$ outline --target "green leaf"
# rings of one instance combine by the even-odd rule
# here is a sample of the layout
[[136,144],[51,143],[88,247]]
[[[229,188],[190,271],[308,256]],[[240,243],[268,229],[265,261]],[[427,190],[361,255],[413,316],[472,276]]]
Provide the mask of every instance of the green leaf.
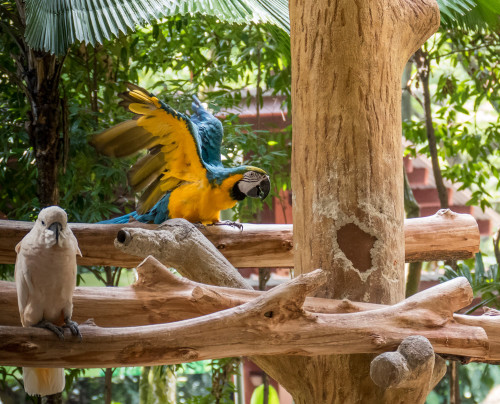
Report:
[[104,2],[97,0],[81,0],[77,2],[73,0],[26,0],[26,40],[33,49],[64,55],[71,44],[80,41],[93,46],[121,33],[126,35],[129,30],[134,31],[137,26],[142,26],[166,16],[200,14],[213,16],[223,21],[239,24],[260,23],[269,23],[288,33],[290,29],[288,13],[288,2],[284,0],[124,0],[108,0]]
[[443,28],[448,29],[455,27],[461,27],[472,30],[476,30],[487,27],[494,28],[499,27],[500,4],[500,0],[437,0],[441,14],[441,24]]
[[475,254],[475,266],[476,282],[480,281],[485,275],[484,263],[482,258],[482,254],[479,252]]

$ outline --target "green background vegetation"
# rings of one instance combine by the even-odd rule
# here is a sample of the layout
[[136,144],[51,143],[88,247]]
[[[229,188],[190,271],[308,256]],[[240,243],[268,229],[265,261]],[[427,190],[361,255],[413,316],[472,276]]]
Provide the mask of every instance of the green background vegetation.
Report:
[[[263,93],[284,96],[283,109],[290,111],[290,67],[292,62],[286,33],[265,25],[227,25],[212,16],[169,16],[126,36],[122,35],[95,47],[78,44],[72,45],[67,52],[59,86],[62,102],[59,175],[60,204],[68,213],[70,221],[91,223],[134,210],[135,200],[126,182],[126,171],[134,159],[111,159],[97,154],[87,141],[91,135],[127,118],[128,114],[117,106],[117,94],[125,89],[124,82],[133,82],[147,88],[181,112],[189,109],[192,94],[197,94],[215,112],[237,109],[250,101],[253,93],[262,107]],[[444,1],[440,2],[443,27],[420,49],[430,69],[431,116],[425,116],[424,84],[419,70],[413,65],[408,82],[403,84],[403,93],[411,95],[412,112],[403,123],[403,134],[412,144],[405,153],[430,156],[426,120],[431,119],[442,175],[472,192],[470,204],[498,209],[500,117],[500,38],[497,25],[500,1]],[[0,210],[8,219],[33,220],[41,207],[37,193],[37,168],[26,125],[30,108],[20,82],[24,80],[15,62],[19,52],[16,35],[9,13],[15,13],[15,2],[2,0],[0,4]],[[194,403],[231,402],[234,389],[230,376],[237,372],[239,362],[229,359],[173,368],[167,367],[118,369],[113,374],[113,401],[127,403],[139,402],[148,403],[156,399],[143,395],[153,384],[165,386],[170,372],[175,370],[180,375],[201,375],[190,385],[200,387],[188,389],[185,382],[178,382],[180,401]],[[229,115],[223,120],[225,133],[223,156],[228,166],[248,161],[272,174],[272,197],[290,188],[289,168],[292,128],[279,133],[239,124],[238,113]],[[500,283],[494,254],[490,254],[486,270],[481,255],[473,261],[446,268],[445,278],[463,275],[470,277],[476,293],[484,296],[490,306],[497,304]],[[500,377],[498,367],[476,364],[460,368],[460,385],[463,403],[479,403]],[[104,372],[95,370],[68,370],[68,387],[64,397],[71,402],[104,402]],[[79,284],[117,286],[133,282],[133,273],[116,268],[79,268]],[[22,392],[19,369],[0,367],[0,387],[4,401],[12,395],[19,403],[32,400]],[[260,203],[246,201],[235,208],[234,217],[243,221],[253,220],[261,207]],[[450,383],[446,377],[429,397],[429,403],[446,403]],[[13,266],[1,265],[0,278],[12,280]]]

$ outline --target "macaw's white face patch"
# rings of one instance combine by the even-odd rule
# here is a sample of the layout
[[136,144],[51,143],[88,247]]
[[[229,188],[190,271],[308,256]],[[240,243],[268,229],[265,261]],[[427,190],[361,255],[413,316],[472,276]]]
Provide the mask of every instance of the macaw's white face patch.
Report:
[[238,187],[240,191],[245,195],[249,197],[258,198],[264,199],[269,193],[270,189],[270,180],[268,175],[255,171],[248,171],[243,174],[243,178],[238,183]]

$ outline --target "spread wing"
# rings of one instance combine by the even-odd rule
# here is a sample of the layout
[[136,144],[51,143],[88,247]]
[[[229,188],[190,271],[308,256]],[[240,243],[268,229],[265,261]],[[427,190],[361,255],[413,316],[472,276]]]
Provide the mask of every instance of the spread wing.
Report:
[[119,103],[136,114],[136,118],[119,124],[101,133],[94,136],[91,142],[99,151],[109,156],[122,157],[132,155],[143,149],[149,149],[148,153],[134,164],[128,173],[129,183],[135,191],[145,190],[139,200],[137,211],[142,214],[150,210],[165,193],[174,189],[184,182],[195,182],[206,178],[207,169],[202,159],[201,144],[197,128],[187,116],[176,111],[142,88],[131,84],[127,84],[129,91],[119,95],[124,100]]
[[204,162],[214,166],[223,167],[221,159],[221,146],[223,134],[223,127],[220,121],[205,109],[197,97],[193,95],[192,109],[193,113],[190,118],[193,123],[197,126],[198,132],[201,142],[202,157]]

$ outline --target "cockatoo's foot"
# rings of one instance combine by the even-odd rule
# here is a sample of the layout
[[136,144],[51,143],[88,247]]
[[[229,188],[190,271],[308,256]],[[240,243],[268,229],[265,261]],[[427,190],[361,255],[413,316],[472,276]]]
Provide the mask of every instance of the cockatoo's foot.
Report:
[[82,336],[79,330],[78,325],[75,321],[73,321],[69,318],[65,318],[65,324],[63,327],[65,328],[69,328],[73,336],[77,336],[81,342],[82,339]]
[[40,322],[34,325],[33,326],[33,327],[42,328],[49,330],[53,332],[57,335],[60,340],[64,340],[64,331],[62,327],[57,326],[54,324],[50,322],[45,320],[41,320]]
[[237,228],[241,231],[243,231],[243,224],[236,222],[228,220],[223,220],[225,221],[221,221],[215,222],[209,225],[210,226],[220,226],[225,225]]

